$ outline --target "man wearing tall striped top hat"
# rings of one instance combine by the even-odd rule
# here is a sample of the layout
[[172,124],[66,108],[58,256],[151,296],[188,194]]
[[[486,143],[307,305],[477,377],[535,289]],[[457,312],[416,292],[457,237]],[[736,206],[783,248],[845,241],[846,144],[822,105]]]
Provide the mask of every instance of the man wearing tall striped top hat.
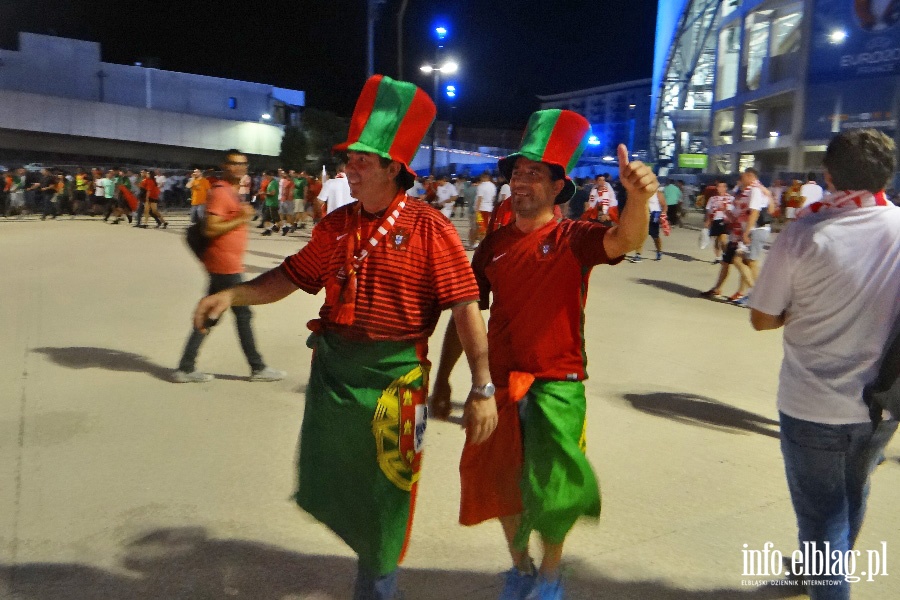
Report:
[[346,177],[356,201],[330,212],[313,230],[311,241],[277,268],[248,283],[204,299],[197,308],[194,324],[200,329],[206,317],[221,314],[228,306],[274,302],[299,289],[314,294],[325,289],[325,300],[317,319],[310,321],[308,346],[314,351],[299,445],[297,504],[340,536],[360,558],[353,600],[389,600],[397,595],[396,571],[406,551],[415,503],[427,416],[428,371],[427,342],[443,309],[451,309],[473,374],[464,417],[469,444],[485,441],[496,426],[496,408],[488,366],[485,328],[478,306],[478,288],[459,237],[448,218],[423,202],[406,196],[416,174],[408,166],[435,116],[433,100],[413,84],[375,75],[365,84],[353,114],[347,141],[334,149],[347,152]]
[[[629,161],[626,147],[618,146],[621,178],[629,197],[616,226],[587,220],[557,219],[553,207],[572,199],[576,186],[566,174],[576,165],[589,139],[590,126],[584,117],[568,110],[543,110],[531,116],[519,151],[499,161],[498,168],[510,182],[515,221],[487,235],[472,260],[483,309],[491,308],[488,329],[491,375],[496,387],[499,423],[495,432],[483,445],[466,445],[461,460],[461,524],[472,525],[496,518],[500,519],[513,561],[500,600],[559,600],[564,597],[559,568],[565,538],[580,516],[599,517],[601,504],[597,479],[585,456],[586,372],[583,323],[589,273],[594,266],[620,263],[627,251],[640,247],[648,233],[648,202],[659,186],[649,166]],[[449,374],[462,349],[452,323],[447,330],[432,401],[437,414],[446,414],[450,396]],[[528,544],[533,531],[540,537],[544,550],[539,569],[533,567]]]

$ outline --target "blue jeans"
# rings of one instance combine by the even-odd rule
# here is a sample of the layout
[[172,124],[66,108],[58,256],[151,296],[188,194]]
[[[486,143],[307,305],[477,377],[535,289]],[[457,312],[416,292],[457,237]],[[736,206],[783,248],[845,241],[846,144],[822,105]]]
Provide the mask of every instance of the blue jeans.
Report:
[[[256,347],[253,331],[251,326],[252,312],[248,306],[233,306],[232,310],[235,316],[238,335],[243,352],[253,372],[263,370],[266,366]],[[195,370],[195,362],[201,345],[208,334],[203,334],[194,329],[188,339],[178,369],[189,374]],[[217,274],[209,273],[210,283],[208,291],[210,295],[240,284],[242,280],[241,274]]]
[[192,205],[190,209],[190,222],[195,223],[205,218],[205,205]]
[[[829,425],[802,420],[780,413],[781,431],[781,444],[788,485],[797,520],[800,549],[804,548],[804,542],[814,542],[817,549],[824,550],[825,542],[829,543],[831,552],[838,551],[845,553],[853,548],[863,522],[870,483],[870,477],[899,423],[895,420],[883,421],[875,428],[871,422],[843,425]],[[833,580],[836,585],[809,585],[808,589],[811,600],[846,600],[850,598],[850,585],[842,575],[820,576],[813,573],[807,578],[814,580]]]
[[142,198],[138,200],[137,208],[134,215],[135,221],[135,225],[137,226],[141,225],[142,219],[145,209],[145,202]]
[[397,580],[397,570],[382,576],[377,576],[372,573],[361,565],[359,565],[354,590],[353,600],[393,600],[398,597]]

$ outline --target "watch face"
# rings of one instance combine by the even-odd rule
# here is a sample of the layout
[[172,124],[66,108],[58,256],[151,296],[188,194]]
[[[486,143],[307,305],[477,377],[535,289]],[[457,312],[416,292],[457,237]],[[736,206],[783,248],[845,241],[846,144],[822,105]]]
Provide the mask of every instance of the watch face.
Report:
[[489,383],[481,387],[481,390],[486,398],[494,395],[496,390],[494,383]]

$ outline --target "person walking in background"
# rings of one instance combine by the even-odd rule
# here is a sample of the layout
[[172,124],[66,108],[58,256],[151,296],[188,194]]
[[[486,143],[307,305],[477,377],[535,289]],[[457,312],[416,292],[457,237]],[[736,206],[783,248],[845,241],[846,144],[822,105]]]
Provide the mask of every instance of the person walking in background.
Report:
[[[248,164],[247,156],[236,148],[225,152],[223,168],[223,179],[216,182],[209,190],[208,197],[202,206],[206,207],[204,234],[211,241],[201,260],[209,276],[208,294],[213,294],[241,283],[244,269],[243,256],[246,250],[248,237],[247,225],[251,220],[254,213],[252,206],[240,202],[238,191],[241,177],[247,172]],[[251,370],[249,380],[255,382],[271,382],[283,379],[287,373],[267,367],[257,348],[251,323],[252,317],[251,309],[246,306],[235,306],[231,308],[234,314],[240,344]],[[189,336],[177,369],[173,374],[173,381],[177,383],[201,383],[211,381],[215,376],[196,370],[196,361],[199,350],[208,334],[196,327]]]
[[345,171],[346,164],[342,161],[337,164],[337,172],[335,177],[329,179],[322,184],[322,188],[317,197],[324,207],[324,214],[326,215],[341,207],[351,203],[354,201]]
[[486,235],[495,206],[495,201],[497,194],[497,187],[491,180],[489,172],[486,171],[481,174],[476,190],[475,210],[476,224],[474,239],[470,239],[470,248],[476,248],[480,242]]
[[142,170],[141,177],[140,187],[145,193],[145,206],[144,223],[143,228],[147,227],[146,221],[152,216],[157,223],[156,227],[166,229],[169,223],[163,218],[158,209],[160,196],[160,190],[154,176],[150,170]]
[[898,415],[865,403],[862,390],[875,380],[888,338],[900,309],[900,210],[885,199],[884,189],[897,166],[894,141],[877,130],[851,129],[837,135],[827,147],[823,163],[830,194],[802,209],[794,223],[779,234],[761,271],[750,302],[752,326],[757,330],[783,329],[784,354],[777,395],[781,443],[787,481],[797,523],[799,547],[826,553],[826,561],[794,566],[817,585],[806,586],[811,600],[848,600],[851,596],[847,574],[856,573],[848,564],[864,519],[871,475],[898,426]]
[[821,200],[824,195],[824,189],[815,181],[815,172],[809,172],[807,176],[807,182],[802,185],[800,189],[800,194],[802,198],[802,203],[801,208],[803,208]]
[[279,216],[279,190],[281,186],[280,179],[274,171],[267,171],[267,185],[265,189],[262,223],[264,230],[261,235],[266,236],[271,236],[274,232],[278,231],[280,221]]
[[205,218],[205,207],[207,200],[207,196],[211,186],[209,181],[198,167],[192,171],[191,177],[186,184],[186,188],[190,190],[191,196],[190,221],[192,223],[198,222]]
[[668,221],[673,226],[680,225],[681,221],[680,217],[681,203],[683,193],[678,181],[670,179],[664,189],[664,194]]
[[734,198],[727,193],[727,182],[717,180],[714,195],[708,199],[705,208],[706,216],[704,227],[708,229],[713,248],[715,258],[712,264],[719,264],[728,242],[728,227],[726,221],[726,215],[732,214]]

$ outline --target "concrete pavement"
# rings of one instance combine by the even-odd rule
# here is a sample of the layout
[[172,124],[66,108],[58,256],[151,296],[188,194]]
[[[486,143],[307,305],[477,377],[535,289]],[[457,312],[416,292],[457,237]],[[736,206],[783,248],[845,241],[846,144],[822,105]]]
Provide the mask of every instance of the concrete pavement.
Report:
[[[193,599],[236,598],[284,600],[348,598],[355,565],[346,546],[292,505],[293,463],[309,368],[305,323],[316,315],[321,299],[298,293],[275,305],[255,308],[254,326],[261,352],[270,365],[290,372],[283,383],[250,383],[231,317],[224,318],[201,350],[197,368],[216,374],[213,383],[176,385],[168,382],[189,331],[192,308],[204,291],[206,276],[183,242],[184,217],[175,217],[169,231],[137,230],[86,219],[0,221],[0,354],[0,599]],[[565,566],[570,598],[721,600],[800,597],[791,588],[746,586],[742,581],[780,578],[743,576],[742,546],[762,550],[766,541],[785,554],[795,550],[795,528],[778,446],[775,395],[781,352],[781,333],[751,331],[746,310],[697,298],[716,278],[711,251],[697,249],[697,231],[676,228],[665,242],[667,256],[655,263],[647,240],[644,263],[594,269],[587,308],[588,394],[588,451],[603,489],[603,515],[597,523],[580,523],[567,542]],[[431,421],[412,543],[400,580],[408,600],[496,599],[508,561],[499,525],[461,528],[456,522],[459,489],[457,463],[464,437],[457,424]],[[894,499],[900,486],[900,446],[895,439],[875,476],[868,517],[857,547],[867,551],[887,542],[888,575],[855,585],[854,598],[872,600],[900,595],[900,517]],[[266,271],[305,243],[302,236],[260,238],[255,228],[246,259],[249,275]],[[460,365],[452,375],[456,391],[468,390],[466,368]],[[446,323],[445,314],[430,345],[435,362]],[[738,285],[735,275],[725,286],[729,294]]]

